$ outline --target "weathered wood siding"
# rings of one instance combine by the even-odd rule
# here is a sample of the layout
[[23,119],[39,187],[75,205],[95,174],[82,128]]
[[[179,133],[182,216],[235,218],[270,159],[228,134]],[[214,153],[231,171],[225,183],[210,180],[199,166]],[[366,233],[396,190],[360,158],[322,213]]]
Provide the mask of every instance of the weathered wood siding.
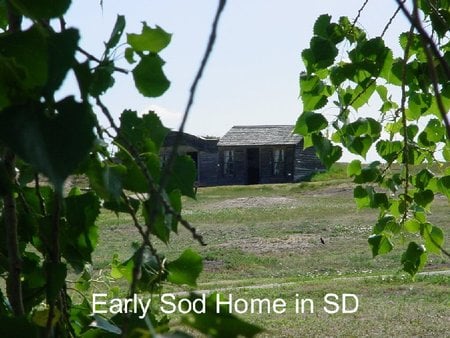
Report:
[[[221,147],[218,152],[219,160],[218,175],[217,177],[218,185],[243,185],[247,184],[247,178],[246,153],[245,148]],[[234,166],[233,174],[224,174],[224,150],[234,150],[234,159],[233,168]]]
[[[292,182],[294,178],[294,157],[295,153],[294,150],[294,146],[279,146],[275,147],[272,146],[260,147],[260,182],[264,184],[265,183],[283,183]],[[284,165],[280,174],[275,176],[273,173],[274,159],[273,154],[275,149],[283,149],[285,153]]]
[[218,185],[218,175],[219,169],[218,165],[219,161],[218,154],[217,152],[199,152],[198,161],[198,186],[213,186]]
[[303,139],[295,148],[295,163],[294,180],[295,182],[299,181],[306,180],[314,173],[319,172],[324,170],[325,168],[316,155],[314,147],[303,149]]

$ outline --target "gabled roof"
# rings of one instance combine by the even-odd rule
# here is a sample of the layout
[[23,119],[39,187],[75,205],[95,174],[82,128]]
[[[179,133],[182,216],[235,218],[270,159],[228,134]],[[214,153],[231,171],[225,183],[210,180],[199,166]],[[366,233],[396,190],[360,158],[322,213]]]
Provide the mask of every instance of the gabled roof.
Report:
[[294,145],[300,142],[301,136],[292,133],[294,126],[292,125],[262,125],[258,126],[233,126],[220,140],[217,146],[252,146],[275,145]]
[[[218,138],[205,138],[192,135],[187,133],[183,133],[181,140],[181,145],[190,146],[197,149],[197,150],[209,152],[217,152],[217,146]],[[170,131],[166,137],[164,141],[163,147],[173,147],[175,143],[176,138],[179,133],[178,131]]]

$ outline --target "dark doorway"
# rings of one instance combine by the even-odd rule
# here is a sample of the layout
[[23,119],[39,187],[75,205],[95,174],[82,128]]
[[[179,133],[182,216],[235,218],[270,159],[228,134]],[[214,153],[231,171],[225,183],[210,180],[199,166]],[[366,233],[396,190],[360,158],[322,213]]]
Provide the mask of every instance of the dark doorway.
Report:
[[199,177],[199,173],[198,158],[198,152],[187,152],[187,155],[191,157],[191,158],[195,163],[196,170],[197,176],[197,181]]
[[248,148],[247,151],[247,184],[256,184],[260,183],[260,153],[259,148]]

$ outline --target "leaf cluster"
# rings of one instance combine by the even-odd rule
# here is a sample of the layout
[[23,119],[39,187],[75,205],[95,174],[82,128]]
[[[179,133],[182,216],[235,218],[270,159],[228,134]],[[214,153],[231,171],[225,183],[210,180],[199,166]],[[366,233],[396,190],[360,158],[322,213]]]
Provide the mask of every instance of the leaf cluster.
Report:
[[[295,132],[303,136],[305,147],[314,146],[318,156],[328,168],[342,157],[342,148],[361,158],[353,161],[348,166],[348,175],[355,181],[354,197],[358,208],[373,208],[379,210],[379,217],[368,240],[374,256],[390,252],[394,248],[395,238],[409,239],[410,243],[403,255],[401,262],[403,269],[413,276],[426,264],[428,253],[449,256],[444,247],[444,235],[439,227],[428,222],[427,218],[436,195],[441,194],[449,198],[449,169],[447,164],[450,159],[450,130],[447,113],[450,108],[449,75],[446,71],[449,63],[450,47],[448,33],[450,25],[448,1],[435,1],[432,6],[429,1],[419,1],[411,16],[418,12],[432,32],[433,49],[428,44],[430,38],[420,29],[422,23],[419,19],[412,22],[412,28],[398,37],[404,55],[396,58],[393,52],[385,43],[383,36],[371,38],[355,23],[344,17],[333,23],[330,15],[322,15],[316,21],[309,47],[301,53],[306,69],[300,76],[300,95],[303,105],[303,112],[296,123]],[[376,152],[383,162],[362,163],[370,150]],[[324,111],[336,111],[334,116],[325,118]],[[428,167],[435,162],[439,172],[433,171]],[[377,113],[372,108],[381,101]],[[366,117],[368,109],[375,117]]]
[[[0,276],[6,280],[6,294],[0,293],[0,331],[25,336],[66,337],[107,337],[121,335],[133,337],[189,337],[185,333],[171,331],[168,318],[153,308],[143,320],[136,314],[118,314],[111,318],[93,315],[88,294],[98,281],[92,270],[92,259],[98,240],[98,218],[102,210],[131,216],[130,231],[135,231],[140,239],[134,246],[134,255],[124,260],[114,255],[106,279],[109,295],[119,297],[127,293],[131,298],[136,292],[151,294],[161,291],[165,282],[193,287],[203,267],[201,257],[191,249],[187,249],[177,259],[169,260],[153,246],[155,241],[169,242],[171,234],[177,233],[181,224],[203,245],[202,236],[181,216],[183,195],[195,199],[196,166],[190,157],[176,154],[173,163],[164,163],[160,156],[168,130],[153,111],[139,117],[135,110],[124,110],[117,125],[101,98],[114,85],[116,72],[129,73],[128,69],[118,67],[116,58],[126,27],[126,18],[119,14],[100,58],[84,50],[79,44],[80,34],[77,28],[66,28],[63,16],[71,5],[71,0],[54,1],[0,0],[0,198],[0,231],[8,236],[0,236]],[[158,26],[151,28],[144,21],[141,33],[127,33],[125,41],[125,57],[137,90],[146,97],[156,97],[164,94],[171,84],[163,72],[164,61],[159,54],[171,42],[171,35]],[[80,98],[69,96],[57,101],[56,94],[70,71],[76,75]],[[226,321],[240,324],[228,330],[231,336],[253,336],[259,330],[230,316]],[[219,332],[221,320],[212,322],[200,317],[185,323],[204,332]],[[69,187],[72,175],[86,177],[88,187]],[[110,128],[99,125],[95,111],[100,111],[110,122]],[[22,17],[30,22],[29,29],[21,30]],[[120,280],[127,282],[128,290],[119,290]],[[60,22],[60,29],[56,30],[55,20]],[[76,293],[82,296],[81,303],[77,301]]]

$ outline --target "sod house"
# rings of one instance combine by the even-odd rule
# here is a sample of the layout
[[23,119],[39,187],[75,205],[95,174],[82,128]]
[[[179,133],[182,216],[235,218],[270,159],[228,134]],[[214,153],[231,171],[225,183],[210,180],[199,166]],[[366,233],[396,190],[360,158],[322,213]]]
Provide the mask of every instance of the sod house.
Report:
[[313,148],[303,149],[303,139],[298,135],[292,133],[294,125],[265,125],[263,126],[234,126],[218,142],[219,173],[218,178],[218,184],[222,185],[237,184],[255,184],[297,182],[306,179],[313,173],[323,169],[324,167],[316,156]]
[[[197,137],[189,134],[183,133],[181,144],[179,148],[179,153],[191,156],[197,166],[197,182],[199,186],[260,184],[298,182],[306,179],[316,172],[325,169],[316,156],[313,148],[303,149],[303,139],[298,135],[292,133],[294,126],[290,125],[265,125],[263,126],[233,126],[221,139]],[[175,141],[177,133],[172,131],[167,137],[161,152],[163,160],[168,156]]]

